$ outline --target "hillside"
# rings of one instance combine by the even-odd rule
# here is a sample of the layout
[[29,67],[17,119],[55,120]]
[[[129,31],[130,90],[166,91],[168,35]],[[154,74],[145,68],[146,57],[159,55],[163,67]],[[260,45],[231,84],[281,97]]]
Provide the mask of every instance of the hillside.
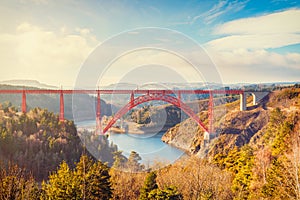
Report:
[[34,177],[38,180],[44,180],[48,175],[49,171],[55,170],[59,164],[63,160],[73,166],[74,162],[79,160],[80,156],[83,152],[83,149],[75,126],[73,122],[67,120],[63,123],[59,122],[58,116],[45,110],[36,108],[29,111],[26,115],[17,113],[14,107],[3,107],[0,103],[0,159],[2,163],[6,165],[10,162],[15,163],[24,168],[32,172]]
[[0,104],[0,165],[2,164],[6,166],[10,163],[13,163],[31,172],[34,178],[39,181],[46,180],[50,172],[56,170],[60,163],[64,160],[70,167],[74,167],[75,162],[78,162],[82,154],[90,154],[85,148],[87,148],[91,153],[96,152],[98,153],[93,155],[96,159],[100,159],[104,162],[106,162],[111,166],[113,162],[113,152],[117,152],[117,147],[108,141],[106,137],[101,137],[85,130],[81,132],[77,129],[73,121],[67,120],[63,122],[59,122],[59,116],[44,109],[36,108],[30,110],[25,114],[17,112],[14,106],[6,107]]
[[[209,145],[204,148],[203,141],[203,131],[199,129],[195,122],[190,119],[188,119],[168,131],[162,138],[165,142],[183,149],[189,152],[199,158],[215,165],[224,172],[228,172],[232,174],[231,190],[236,199],[300,199],[300,176],[299,172],[300,168],[300,92],[300,88],[296,86],[273,91],[267,96],[260,105],[251,107],[246,111],[238,111],[238,102],[227,104],[228,111],[220,115],[216,116],[215,123],[217,137],[211,140]],[[207,112],[201,112],[200,117],[207,118]]]
[[[240,147],[259,137],[262,132],[261,130],[268,124],[271,111],[276,108],[280,108],[280,110],[287,114],[296,113],[299,109],[300,95],[299,97],[300,88],[289,88],[272,92],[257,106],[252,106],[246,111],[239,111],[239,99],[238,101],[215,107],[214,126],[218,137],[212,140],[209,149],[203,147],[203,132],[192,119],[188,119],[168,130],[162,138],[163,141],[167,143],[175,146],[193,154],[202,154],[204,149],[210,155],[214,155],[218,153],[223,152],[236,146]],[[198,115],[206,125],[207,123],[207,111],[202,111]],[[248,99],[249,104],[252,99]]]

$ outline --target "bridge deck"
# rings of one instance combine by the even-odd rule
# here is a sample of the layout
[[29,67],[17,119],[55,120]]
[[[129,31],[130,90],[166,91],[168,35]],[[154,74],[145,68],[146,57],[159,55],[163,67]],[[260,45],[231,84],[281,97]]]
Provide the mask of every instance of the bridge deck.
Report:
[[23,90],[0,90],[0,94],[20,94],[24,92],[27,94],[62,94],[60,93],[67,94],[95,94],[99,93],[104,94],[133,94],[131,93],[138,94],[179,94],[177,93],[186,94],[211,94],[209,93],[216,94],[241,94],[245,91],[241,90],[84,90],[78,89],[80,90],[63,90],[57,89],[59,90],[47,89],[41,89],[29,90],[25,89]]

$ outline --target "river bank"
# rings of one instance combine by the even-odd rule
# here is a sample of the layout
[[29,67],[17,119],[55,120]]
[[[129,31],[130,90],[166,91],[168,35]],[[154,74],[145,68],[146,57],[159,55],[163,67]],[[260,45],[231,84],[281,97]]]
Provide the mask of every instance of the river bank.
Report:
[[127,121],[125,122],[126,126],[126,129],[122,128],[113,127],[109,130],[112,132],[117,133],[124,133],[126,132],[130,134],[144,134],[151,133],[166,132],[170,127],[165,127],[167,126],[161,127],[163,126],[149,125],[140,124],[133,122]]

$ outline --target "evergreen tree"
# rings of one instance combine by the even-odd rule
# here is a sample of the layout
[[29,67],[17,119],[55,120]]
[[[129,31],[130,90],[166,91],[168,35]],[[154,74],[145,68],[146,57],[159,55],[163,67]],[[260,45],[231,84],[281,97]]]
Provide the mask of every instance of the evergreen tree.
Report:
[[275,158],[272,163],[271,167],[267,170],[267,175],[266,180],[267,178],[267,182],[262,188],[262,194],[266,197],[279,197],[282,192],[278,187],[280,185],[282,178],[283,180],[282,174],[282,170],[281,172],[282,166],[281,161],[276,158]]
[[131,152],[128,159],[127,164],[127,168],[132,172],[136,172],[140,171],[144,169],[144,165],[141,165],[139,162],[141,159],[140,155],[136,152],[135,151],[131,151]]
[[37,184],[34,180],[32,176],[28,176],[23,169],[21,169],[16,165],[9,164],[8,168],[6,170],[5,168],[1,163],[0,166],[0,198],[1,200],[12,199],[22,199],[33,200],[38,199],[39,195],[39,192]]
[[238,192],[241,198],[247,199],[250,193],[250,186],[252,179],[252,169],[254,160],[253,151],[251,147],[246,145],[247,146],[243,146],[240,152],[237,162],[238,172],[235,176],[234,180],[233,181],[232,189],[237,192]]
[[182,195],[177,191],[176,187],[171,186],[164,189],[159,189],[157,184],[156,181],[157,176],[156,172],[150,172],[147,176],[144,182],[144,184],[140,191],[140,195],[139,199],[142,200],[176,200],[183,199]]
[[77,163],[76,168],[74,172],[74,176],[75,176],[77,181],[79,182],[80,187],[80,191],[79,195],[83,198],[81,199],[86,199],[86,194],[88,190],[88,183],[87,174],[88,174],[90,169],[93,164],[92,160],[87,157],[89,156],[83,155],[82,155],[79,162]]
[[110,176],[109,174],[107,165],[103,164],[102,162],[98,161],[91,166],[87,174],[86,173],[87,186],[86,199],[97,200],[106,200],[111,198],[112,196],[112,190],[110,180]]
[[155,172],[150,172],[147,176],[144,183],[143,187],[141,188],[140,195],[140,200],[147,200],[148,198],[148,194],[153,190],[158,188],[158,186],[156,182],[156,178],[157,176]]
[[79,162],[78,164],[77,162],[76,169],[74,172],[74,176],[76,177],[76,182],[78,182],[80,186],[80,195],[82,199],[107,199],[111,198],[112,194],[112,191],[110,181],[110,176],[108,172],[108,166],[99,161],[95,163],[92,159],[85,155],[82,155]]
[[287,120],[281,124],[281,125],[275,132],[276,135],[272,144],[272,154],[273,156],[277,156],[281,154],[287,150],[288,148],[290,136],[290,134],[293,128],[293,124]]
[[84,155],[85,156],[81,156],[79,163],[77,163],[75,170],[70,170],[69,166],[64,161],[60,166],[57,172],[50,175],[48,183],[44,183],[42,188],[44,193],[43,198],[48,199],[92,199],[99,199],[104,200],[112,198],[112,191],[110,181],[110,176],[108,172],[108,166],[100,162],[95,162],[91,159]]
[[252,179],[252,169],[254,161],[253,149],[250,146],[246,145],[241,148],[242,149],[235,148],[230,151],[229,150],[228,156],[224,160],[225,169],[226,169],[234,174],[234,177],[232,185],[232,190],[238,195],[240,199],[247,199],[250,193],[250,186]]
[[116,169],[120,169],[124,167],[126,162],[127,162],[127,158],[122,154],[122,151],[117,151],[113,153],[114,155],[114,162],[112,167]]
[[58,173],[54,173],[49,176],[49,183],[45,184],[45,182],[42,187],[44,191],[47,198],[48,199],[59,199],[63,200],[68,199],[75,199],[73,200],[79,199],[77,200],[82,199],[80,193],[80,187],[79,182],[74,177],[73,171],[71,170],[70,169],[66,162],[62,162],[57,172]]
[[147,200],[179,200],[183,199],[183,196],[178,192],[176,188],[171,186],[172,187],[168,187],[162,190],[160,189],[155,189],[151,191],[148,195],[148,196]]

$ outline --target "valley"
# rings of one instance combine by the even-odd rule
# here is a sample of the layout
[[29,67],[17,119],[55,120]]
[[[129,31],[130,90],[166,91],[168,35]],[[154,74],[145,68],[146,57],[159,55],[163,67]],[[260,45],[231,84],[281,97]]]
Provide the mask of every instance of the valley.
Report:
[[[288,196],[295,198],[300,194],[297,189],[299,174],[295,173],[300,167],[299,147],[300,141],[299,131],[300,123],[300,89],[297,85],[278,88],[271,92],[256,106],[251,106],[252,96],[247,97],[248,107],[246,111],[239,111],[239,98],[232,96],[228,96],[228,101],[220,99],[214,108],[214,134],[206,145],[203,139],[204,131],[190,118],[172,105],[146,105],[136,108],[125,116],[125,120],[131,121],[131,128],[142,136],[154,127],[159,127],[166,131],[160,138],[167,144],[183,150],[188,153],[174,162],[167,164],[159,160],[150,167],[142,161],[142,155],[135,151],[124,152],[113,142],[108,139],[115,136],[100,136],[91,131],[84,129],[80,129],[70,120],[61,123],[57,114],[41,108],[34,108],[23,114],[11,103],[2,103],[0,110],[0,152],[1,162],[0,166],[1,194],[6,194],[10,187],[15,187],[17,192],[23,187],[30,187],[27,191],[28,199],[35,199],[53,195],[52,190],[58,186],[53,183],[59,180],[54,177],[74,177],[61,183],[63,187],[69,187],[68,184],[78,185],[71,190],[78,192],[84,176],[79,177],[75,175],[80,173],[82,162],[88,163],[102,170],[107,178],[103,179],[95,177],[89,179],[100,187],[109,184],[108,190],[102,194],[114,199],[138,199],[142,192],[143,183],[154,173],[156,178],[152,180],[157,183],[162,192],[168,187],[172,195],[186,199],[194,199],[207,195],[214,199],[261,199],[284,198]],[[197,102],[201,111],[197,114],[206,125],[208,122],[207,101],[203,100]],[[20,180],[24,183],[14,182],[10,178],[17,177],[15,169],[24,169]],[[93,167],[88,167],[86,174],[90,176],[95,172]],[[86,187],[91,187],[92,182],[86,182]],[[2,184],[8,179],[7,185]]]

